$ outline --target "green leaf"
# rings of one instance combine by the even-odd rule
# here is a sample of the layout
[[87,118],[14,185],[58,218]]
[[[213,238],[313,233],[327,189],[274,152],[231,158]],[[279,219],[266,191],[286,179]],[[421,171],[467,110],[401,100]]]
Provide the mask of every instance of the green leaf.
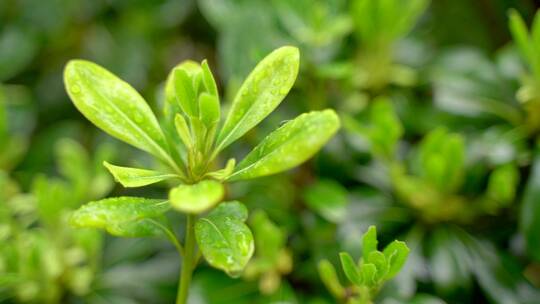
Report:
[[156,118],[148,105],[135,89],[102,67],[92,62],[81,60],[72,60],[66,66],[64,73],[64,81],[68,94],[76,107],[85,117],[98,127],[110,135],[147,152],[148,152],[177,169],[168,152],[168,146]]
[[125,187],[139,187],[156,183],[164,180],[177,178],[181,177],[175,174],[170,174],[152,170],[143,169],[126,167],[116,166],[109,163],[105,161],[103,164],[109,171],[112,174],[116,181],[123,185]]
[[316,153],[335,133],[339,127],[339,118],[333,110],[324,110],[305,113],[288,122],[270,134],[245,157],[237,167],[230,180],[235,180],[248,179],[277,173],[295,167],[308,159]]
[[388,273],[386,275],[385,279],[390,279],[397,275],[407,260],[410,250],[404,242],[395,240],[386,247],[383,252],[389,265]]
[[188,185],[180,185],[177,187],[172,189],[169,194],[169,199],[173,208],[181,212],[197,214],[208,210],[223,199],[224,192],[224,188],[222,184],[213,180],[204,180],[196,184]]
[[539,147],[536,147],[532,169],[524,191],[520,215],[520,229],[525,237],[525,242],[528,254],[537,261],[540,261],[540,202],[538,199],[540,196],[540,152]]
[[287,94],[292,87],[296,78],[299,67],[299,52],[297,48],[289,46],[285,46],[274,51],[263,59],[250,74],[241,86],[234,99],[232,105],[225,122],[218,136],[216,151],[217,153],[239,138],[259,123],[277,107]]
[[371,263],[366,263],[361,265],[360,269],[362,280],[364,284],[370,287],[377,285],[377,279],[376,281],[377,273],[377,269],[375,265]]
[[207,60],[203,60],[201,64],[202,70],[202,76],[203,82],[207,92],[212,95],[218,97],[219,97],[218,92],[217,86],[212,72],[211,71],[208,64]]
[[195,234],[197,242],[202,253],[209,264],[214,267],[222,270],[234,277],[240,274],[253,254],[254,250],[254,245],[253,236],[250,230],[244,223],[247,218],[247,208],[237,201],[222,203],[206,216],[197,220],[195,227]]
[[362,255],[364,260],[369,261],[369,256],[372,252],[377,251],[377,244],[378,246],[376,227],[374,226],[370,226],[365,234],[363,235],[362,240]]
[[374,251],[370,253],[368,258],[368,262],[373,264],[376,266],[377,270],[376,279],[379,280],[383,279],[387,274],[389,270],[389,263],[388,263],[384,254],[378,251]]
[[321,279],[327,288],[330,292],[335,298],[340,299],[345,296],[346,292],[345,290],[339,281],[336,271],[333,265],[327,260],[321,260],[318,264],[318,269],[319,275]]
[[179,113],[177,113],[174,121],[176,130],[180,138],[184,144],[187,148],[191,148],[194,144],[189,127],[183,115]]
[[208,130],[218,123],[220,119],[220,106],[219,99],[217,96],[206,93],[202,93],[199,97],[199,108],[200,118],[201,122],[205,125]]
[[211,172],[206,174],[207,177],[213,178],[219,180],[224,180],[228,178],[233,172],[236,164],[236,160],[233,158],[227,161],[225,168]]
[[509,13],[509,23],[510,31],[514,40],[525,59],[530,65],[534,64],[532,58],[534,58],[534,50],[530,41],[529,34],[525,23],[519,14],[515,9],[511,9]]
[[274,263],[278,260],[280,252],[286,244],[286,234],[281,228],[271,221],[265,212],[261,210],[257,210],[250,216],[250,226],[254,234],[257,251],[257,257],[266,259],[266,262]]
[[519,171],[516,165],[512,164],[506,164],[495,169],[489,177],[487,191],[488,196],[493,199],[505,206],[510,203],[514,200],[519,180]]
[[322,217],[331,222],[337,223],[344,219],[347,211],[346,208],[348,204],[347,190],[340,184],[332,180],[321,180],[308,187],[304,195],[304,199],[309,207],[320,214]]
[[73,193],[75,200],[80,201],[87,195],[92,172],[91,171],[90,160],[87,151],[77,142],[71,139],[63,138],[57,142],[55,146],[58,168],[61,174],[68,179],[71,189],[70,193]]
[[177,101],[185,115],[192,117],[198,117],[197,94],[197,88],[194,80],[201,70],[199,64],[192,61],[187,61],[174,68],[172,76],[172,80]]
[[361,286],[363,281],[361,275],[357,266],[352,257],[346,252],[341,252],[339,254],[341,262],[342,268],[346,276],[352,284],[359,286]]
[[159,220],[170,207],[168,200],[151,199],[135,197],[115,197],[91,202],[83,206],[73,213],[70,219],[70,224],[75,227],[82,228],[95,228],[104,229],[113,235],[125,237],[138,237],[160,235],[162,231]]

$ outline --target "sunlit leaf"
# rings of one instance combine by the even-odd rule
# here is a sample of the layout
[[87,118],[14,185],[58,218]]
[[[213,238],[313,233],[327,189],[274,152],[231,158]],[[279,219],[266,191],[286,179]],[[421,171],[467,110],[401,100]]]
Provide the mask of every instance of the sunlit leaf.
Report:
[[297,48],[287,46],[278,49],[274,51],[262,60],[255,68],[247,78],[237,93],[234,99],[226,120],[218,136],[217,142],[216,151],[220,151],[239,138],[256,125],[275,109],[284,98],[292,87],[296,78],[299,67],[299,52]]
[[123,185],[125,187],[139,187],[156,183],[164,180],[171,179],[179,178],[179,176],[175,174],[165,173],[157,171],[144,169],[126,167],[116,166],[111,164],[107,162],[103,162],[104,165],[114,177],[116,181]]
[[177,186],[170,191],[169,197],[172,207],[179,211],[187,213],[193,213],[197,214],[210,209],[222,199],[224,194],[224,188],[222,184],[213,180],[204,180],[198,183],[190,185],[186,184]]
[[236,168],[235,172],[229,179],[234,180],[249,179],[272,174],[287,170],[296,166],[307,160],[317,152],[335,133],[338,129],[340,124],[339,119],[335,112],[331,110],[323,110],[303,114],[285,124],[275,131],[270,134],[245,157]]
[[67,91],[74,104],[83,115],[94,124],[109,134],[138,148],[148,152],[175,168],[174,163],[168,153],[168,146],[156,118],[148,105],[138,92],[125,82],[105,69],[94,63],[82,60],[72,60],[66,66],[64,73],[64,80]]

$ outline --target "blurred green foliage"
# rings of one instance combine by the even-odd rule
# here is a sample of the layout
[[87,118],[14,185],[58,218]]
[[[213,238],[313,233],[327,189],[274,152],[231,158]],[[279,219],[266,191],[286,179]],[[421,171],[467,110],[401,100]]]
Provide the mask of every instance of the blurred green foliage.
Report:
[[[166,73],[185,59],[207,60],[214,72],[225,115],[244,78],[267,53],[286,44],[300,48],[300,70],[296,83],[280,108],[223,154],[223,165],[233,156],[247,154],[251,147],[286,120],[305,111],[335,108],[345,126],[316,158],[290,173],[227,185],[223,196],[242,200],[251,215],[245,223],[252,230],[256,249],[243,274],[236,280],[202,263],[194,274],[189,303],[333,303],[366,293],[364,281],[349,284],[350,274],[340,266],[339,252],[348,252],[357,259],[365,246],[360,240],[371,225],[376,225],[381,250],[399,238],[411,249],[402,271],[367,294],[373,303],[537,303],[540,293],[540,158],[537,138],[540,128],[538,60],[540,17],[536,17],[539,4],[530,0],[439,1],[409,0],[300,0],[168,0],[132,1],[0,0],[0,260],[0,303],[172,303],[175,298],[179,265],[175,249],[162,238],[122,240],[71,227],[66,218],[83,203],[110,195],[123,196],[166,197],[169,185],[164,181],[143,189],[115,188],[101,161],[115,159],[135,168],[156,166],[148,156],[119,143],[112,146],[106,136],[89,125],[70,103],[62,83],[62,70],[68,59],[83,58],[101,64],[137,89],[154,110],[163,106]],[[172,227],[175,233],[183,233],[183,227]]]

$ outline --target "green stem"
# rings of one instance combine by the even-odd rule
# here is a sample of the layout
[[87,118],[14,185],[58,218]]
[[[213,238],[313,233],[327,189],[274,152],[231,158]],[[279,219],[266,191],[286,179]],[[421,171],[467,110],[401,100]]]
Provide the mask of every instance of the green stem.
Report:
[[195,240],[194,235],[194,227],[195,215],[187,215],[186,232],[186,237],[184,247],[184,254],[182,264],[176,304],[186,304],[188,296],[189,288],[194,267],[193,263],[194,263]]

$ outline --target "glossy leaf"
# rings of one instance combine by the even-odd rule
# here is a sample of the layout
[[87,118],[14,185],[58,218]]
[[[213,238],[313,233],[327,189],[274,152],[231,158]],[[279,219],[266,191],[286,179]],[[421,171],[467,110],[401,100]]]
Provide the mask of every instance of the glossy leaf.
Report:
[[170,207],[169,202],[165,200],[141,198],[137,197],[115,197],[91,202],[83,206],[73,213],[70,219],[71,226],[82,228],[95,228],[104,229],[113,235],[127,237],[136,237],[149,236],[161,234],[162,231],[158,221]]
[[360,272],[356,264],[350,255],[346,252],[342,252],[339,254],[343,270],[347,278],[348,278],[350,282],[358,286],[362,285],[363,280]]
[[253,254],[254,250],[254,245],[253,236],[250,230],[244,223],[247,218],[247,208],[237,201],[222,203],[206,216],[197,220],[195,227],[195,236],[200,249],[207,262],[212,266],[226,272],[231,276],[239,276]]
[[317,152],[335,133],[339,127],[339,118],[333,110],[323,110],[303,114],[285,124],[275,131],[270,134],[245,157],[237,167],[230,180],[234,180],[249,179],[272,174],[287,170],[296,166],[307,160]]
[[225,122],[218,136],[216,151],[220,151],[239,138],[259,123],[277,107],[287,94],[292,87],[296,78],[299,67],[299,51],[296,47],[285,46],[274,51],[262,60],[249,75],[240,88],[235,97]]
[[139,187],[148,185],[156,183],[164,180],[171,179],[179,178],[179,176],[175,174],[170,174],[152,170],[142,169],[136,168],[124,167],[113,165],[107,162],[102,163],[109,171],[112,174],[116,181],[123,185],[125,187]]
[[222,184],[213,180],[204,180],[196,184],[188,185],[180,185],[170,191],[169,197],[172,207],[181,212],[198,214],[208,210],[223,199],[224,192],[224,188]]
[[64,73],[64,80],[67,91],[71,99],[79,111],[89,120],[98,127],[109,134],[138,148],[148,152],[160,159],[175,167],[168,153],[168,147],[162,131],[156,119],[149,106],[136,90],[113,74],[97,64],[82,60],[72,60],[66,66]]

